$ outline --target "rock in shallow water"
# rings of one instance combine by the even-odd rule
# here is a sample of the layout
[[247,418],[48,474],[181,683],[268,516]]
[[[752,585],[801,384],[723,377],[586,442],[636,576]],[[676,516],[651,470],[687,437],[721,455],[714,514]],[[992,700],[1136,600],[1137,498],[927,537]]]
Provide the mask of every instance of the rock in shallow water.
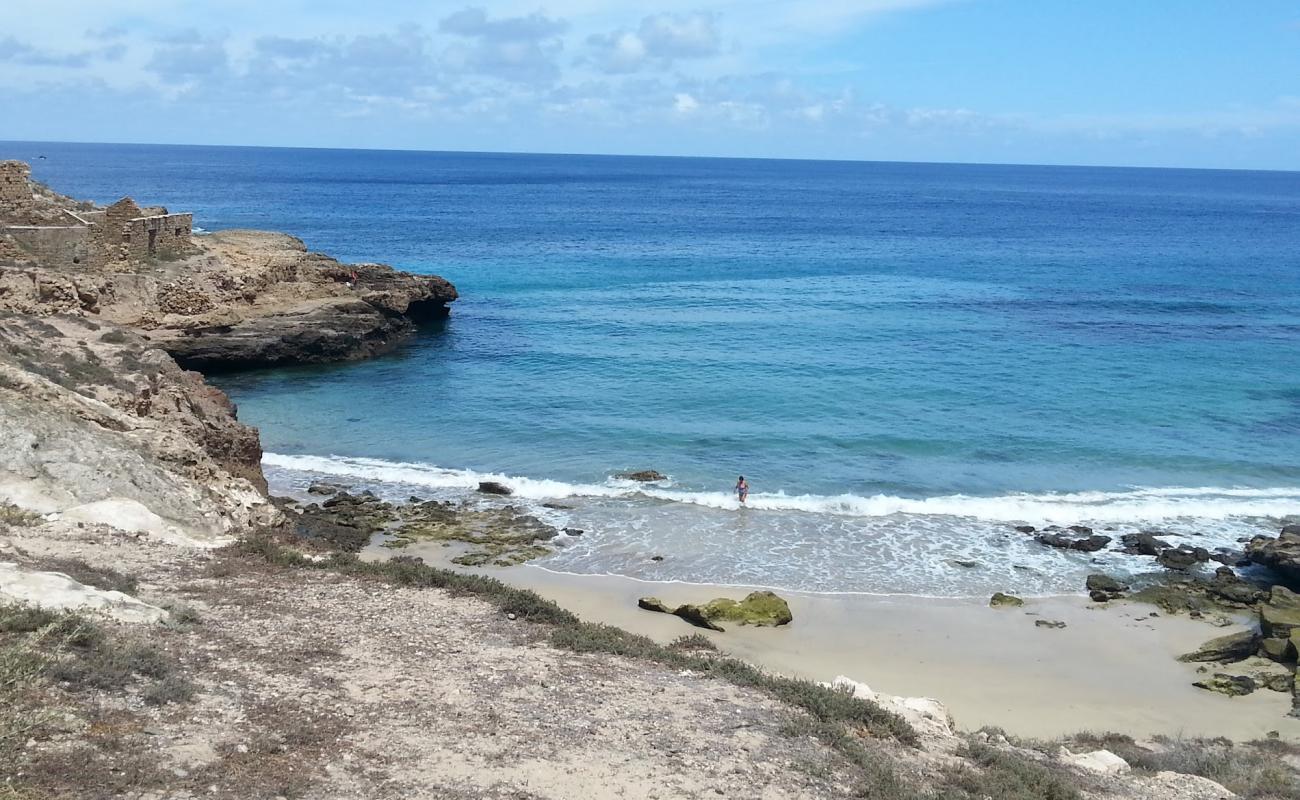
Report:
[[618,475],[619,478],[640,482],[654,482],[666,480],[667,476],[655,470],[641,470],[639,471],[625,472]]
[[493,481],[483,481],[478,484],[478,492],[488,494],[503,496],[508,496],[513,494],[513,489],[499,482]]

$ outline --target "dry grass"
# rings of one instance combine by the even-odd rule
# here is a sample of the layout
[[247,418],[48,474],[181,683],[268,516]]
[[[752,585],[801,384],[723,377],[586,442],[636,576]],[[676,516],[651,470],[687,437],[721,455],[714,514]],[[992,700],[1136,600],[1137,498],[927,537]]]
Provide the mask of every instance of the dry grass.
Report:
[[1283,761],[1283,756],[1300,756],[1300,746],[1273,739],[1258,740],[1240,744],[1222,738],[1211,739],[1155,737],[1150,746],[1139,745],[1131,736],[1113,733],[1082,733],[1070,738],[1070,742],[1092,748],[1107,749],[1125,759],[1137,770],[1148,772],[1170,771],[1201,776],[1218,782],[1246,800],[1300,800],[1300,773]]

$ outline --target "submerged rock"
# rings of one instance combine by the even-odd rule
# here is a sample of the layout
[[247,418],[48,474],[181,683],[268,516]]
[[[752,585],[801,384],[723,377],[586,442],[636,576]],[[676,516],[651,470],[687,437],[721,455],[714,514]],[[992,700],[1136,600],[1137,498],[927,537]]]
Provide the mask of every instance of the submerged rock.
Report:
[[1150,533],[1145,532],[1133,534],[1125,534],[1120,538],[1125,554],[1136,555],[1157,556],[1160,552],[1173,546]]
[[1013,595],[1005,594],[1001,592],[996,592],[990,599],[989,603],[990,607],[1019,607],[1024,605],[1024,600]]
[[1045,545],[1061,549],[1067,549],[1085,552],[1095,552],[1101,550],[1112,541],[1111,537],[1100,535],[1089,535],[1082,538],[1073,538],[1067,535],[1058,533],[1041,533],[1035,539]]
[[478,484],[477,491],[481,493],[494,495],[505,496],[513,495],[513,489],[499,482],[493,481],[483,481]]
[[667,476],[655,470],[642,470],[620,473],[618,477],[626,480],[630,480],[640,482],[654,482],[666,480]]

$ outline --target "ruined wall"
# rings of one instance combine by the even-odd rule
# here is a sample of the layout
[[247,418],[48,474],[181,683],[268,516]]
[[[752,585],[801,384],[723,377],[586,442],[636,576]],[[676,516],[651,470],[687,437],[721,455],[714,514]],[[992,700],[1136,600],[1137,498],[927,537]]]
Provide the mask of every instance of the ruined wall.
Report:
[[191,240],[192,214],[166,214],[132,219],[127,222],[124,230],[123,239],[128,260],[138,262],[151,258],[174,258],[188,254],[194,249]]
[[64,268],[91,264],[93,243],[90,228],[82,226],[53,227],[49,226],[9,226],[2,229],[33,260],[44,266]]
[[0,220],[8,220],[18,222],[28,222],[34,210],[34,203],[30,182],[30,167],[25,163],[17,161],[0,161]]

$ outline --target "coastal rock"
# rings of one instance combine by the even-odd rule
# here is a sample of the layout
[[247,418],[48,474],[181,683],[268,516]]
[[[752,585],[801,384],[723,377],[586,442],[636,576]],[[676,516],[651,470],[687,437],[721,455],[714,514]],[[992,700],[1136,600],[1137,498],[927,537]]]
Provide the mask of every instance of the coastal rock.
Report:
[[1023,599],[1012,595],[997,592],[990,597],[989,605],[994,608],[1005,607],[1020,607],[1024,605]]
[[478,484],[477,490],[481,493],[503,496],[508,496],[514,494],[513,489],[499,482],[493,481],[483,481]]
[[1245,608],[1258,602],[1264,598],[1265,590],[1256,584],[1241,578],[1232,573],[1230,569],[1225,572],[1221,571],[1228,568],[1221,568],[1206,587],[1206,592],[1217,602],[1222,605]]
[[1185,612],[1192,613],[1200,613],[1209,607],[1209,603],[1205,600],[1203,587],[1186,580],[1175,582],[1153,584],[1130,594],[1129,600],[1155,605],[1167,613],[1174,614]]
[[1035,626],[1037,627],[1049,629],[1059,629],[1067,627],[1066,623],[1062,621],[1056,621],[1040,619],[1035,621]]
[[1171,548],[1161,551],[1157,556],[1157,563],[1167,569],[1179,571],[1187,571],[1201,562],[1208,560],[1208,552],[1202,551],[1205,558],[1201,558],[1199,553],[1192,549],[1183,547]]
[[1294,593],[1282,586],[1275,586],[1271,589],[1268,601],[1259,605],[1259,615],[1261,630],[1266,638],[1290,638],[1293,631],[1300,629],[1300,598]]
[[766,626],[774,627],[788,624],[794,619],[786,601],[771,591],[759,591],[748,594],[741,602],[726,598],[715,599],[704,605],[703,612],[709,620],[721,620],[743,625]]
[[[1296,654],[1291,638],[1265,638],[1261,640],[1258,652],[1263,656],[1277,662],[1295,661]],[[1293,631],[1293,637],[1300,635]]]
[[1300,585],[1300,525],[1286,525],[1276,537],[1258,536],[1250,540],[1245,549],[1245,556],[1254,563],[1266,566],[1274,570],[1295,585]]
[[660,600],[654,597],[643,597],[638,600],[638,607],[644,610],[652,611],[660,613],[671,614],[673,610],[668,607]]
[[670,612],[695,626],[720,632],[726,630],[715,623],[709,616],[706,610],[694,604],[682,604]]
[[1258,687],[1255,681],[1248,676],[1240,675],[1232,675],[1224,673],[1215,673],[1209,678],[1194,682],[1193,686],[1229,696],[1243,696],[1254,692]]
[[656,482],[666,480],[667,476],[655,470],[642,470],[620,473],[617,477],[627,480],[639,482]]
[[174,542],[215,546],[234,533],[278,521],[281,513],[267,500],[260,464],[261,449],[257,431],[238,422],[234,407],[222,392],[205,384],[200,375],[180,369],[170,357],[134,333],[80,317],[52,316],[41,319],[0,311],[0,442],[0,499],[37,513],[70,512],[86,521],[114,523]]
[[104,590],[84,585],[61,573],[28,570],[10,562],[0,562],[0,598],[9,603],[26,603],[53,610],[88,611],[101,614],[124,622],[141,623],[155,623],[167,618],[168,612],[122,592]]
[[868,685],[843,676],[837,676],[832,682],[819,684],[871,702],[901,717],[920,733],[923,738],[932,742],[952,739],[955,727],[951,715],[943,704],[933,698],[895,696],[874,692]]
[[1088,575],[1085,582],[1086,589],[1090,592],[1100,592],[1105,594],[1110,598],[1117,596],[1124,592],[1127,587],[1112,577],[1098,573]]
[[1220,637],[1207,641],[1196,650],[1179,657],[1180,662],[1228,662],[1239,661],[1255,654],[1261,641],[1259,634],[1252,631],[1246,631]]
[[1057,752],[1057,759],[1065,764],[1091,772],[1106,775],[1118,775],[1125,774],[1131,771],[1131,766],[1121,757],[1107,750],[1098,750],[1085,753],[1073,753],[1065,747],[1060,747]]
[[1125,554],[1135,555],[1158,556],[1160,552],[1173,547],[1169,543],[1158,538],[1150,533],[1145,532],[1133,534],[1125,534],[1120,538]]
[[774,627],[790,623],[793,618],[786,601],[770,591],[752,592],[741,601],[725,598],[717,598],[703,605],[685,604],[670,608],[656,597],[643,597],[638,600],[638,607],[646,610],[676,615],[696,626],[719,631],[725,630],[716,621],[727,621],[742,625],[769,626]]
[[1015,526],[1014,530],[1021,533],[1028,534],[1032,534],[1036,532],[1036,528],[1034,526],[1026,525],[1018,525],[1020,526]]
[[1041,533],[1035,539],[1042,544],[1057,548],[1074,550],[1084,552],[1095,552],[1101,550],[1112,541],[1110,537],[1102,535],[1089,535],[1082,538],[1073,538],[1067,535],[1058,533]]

